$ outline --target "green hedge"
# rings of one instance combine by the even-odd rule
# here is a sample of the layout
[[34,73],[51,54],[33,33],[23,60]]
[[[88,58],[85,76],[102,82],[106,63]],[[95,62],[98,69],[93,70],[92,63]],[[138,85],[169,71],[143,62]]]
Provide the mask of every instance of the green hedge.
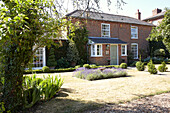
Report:
[[25,70],[24,74],[28,74],[37,73],[50,73],[63,72],[71,72],[75,70],[75,68],[63,68],[59,69],[51,69],[47,72],[42,72],[44,71],[40,69],[38,70]]
[[[25,70],[24,74],[28,74],[37,73],[51,73],[64,72],[70,72],[75,71],[78,67],[75,66],[75,68],[65,68],[55,69],[51,69],[47,72],[43,72],[43,70],[42,69],[34,70]],[[103,66],[95,66],[95,68],[105,67],[106,68],[113,68],[111,67],[119,68],[119,65],[105,65]],[[93,68],[93,67],[92,66],[92,68]]]

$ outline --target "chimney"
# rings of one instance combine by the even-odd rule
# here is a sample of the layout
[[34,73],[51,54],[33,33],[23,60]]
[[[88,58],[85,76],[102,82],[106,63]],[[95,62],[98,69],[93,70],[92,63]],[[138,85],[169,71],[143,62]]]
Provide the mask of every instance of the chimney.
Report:
[[141,20],[141,11],[140,13],[138,8],[136,15],[135,13],[137,19]]
[[152,16],[156,15],[161,12],[162,12],[162,10],[157,8],[153,10],[152,11]]

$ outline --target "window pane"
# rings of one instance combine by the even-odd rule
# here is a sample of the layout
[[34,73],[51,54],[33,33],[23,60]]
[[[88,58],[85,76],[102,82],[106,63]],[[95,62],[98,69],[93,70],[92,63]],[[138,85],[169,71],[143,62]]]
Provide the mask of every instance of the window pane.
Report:
[[36,50],[36,52],[33,58],[33,63],[34,67],[43,67],[43,48],[38,48],[40,49]]
[[109,25],[103,24],[102,23],[102,28],[101,33],[102,31],[101,35],[102,33],[102,37],[109,37],[110,32],[110,28]]
[[137,45],[131,45],[131,50],[133,54],[134,59],[135,58],[139,58],[138,57],[137,54],[138,56],[137,50],[138,52],[137,47]]
[[125,55],[125,45],[122,45],[122,55]]
[[138,38],[138,34],[137,36],[138,33],[138,29],[137,31],[138,27],[132,26],[131,27],[131,37],[134,38]]

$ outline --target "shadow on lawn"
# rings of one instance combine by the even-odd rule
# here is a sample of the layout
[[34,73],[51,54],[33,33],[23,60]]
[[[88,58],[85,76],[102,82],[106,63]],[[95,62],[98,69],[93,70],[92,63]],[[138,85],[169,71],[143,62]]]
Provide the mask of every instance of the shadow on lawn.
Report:
[[68,97],[69,95],[69,93],[73,93],[74,92],[75,94],[75,90],[68,88],[61,88],[61,91],[52,99],[48,101],[41,101],[39,102],[31,108],[26,110],[26,111],[23,112],[30,113],[76,113],[85,112],[90,110],[94,110],[102,107],[103,106],[105,105],[103,104],[102,104],[90,101],[86,101],[78,99],[74,99],[73,97],[73,99]]

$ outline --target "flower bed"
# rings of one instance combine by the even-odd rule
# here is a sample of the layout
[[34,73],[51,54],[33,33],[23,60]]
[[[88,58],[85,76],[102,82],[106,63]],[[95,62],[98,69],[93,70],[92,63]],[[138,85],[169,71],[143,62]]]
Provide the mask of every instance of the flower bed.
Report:
[[124,69],[118,68],[119,69],[113,68],[106,68],[108,69],[104,68],[91,69],[83,68],[84,67],[76,69],[75,73],[74,74],[75,77],[83,79],[92,80],[102,79],[109,78],[119,77],[126,76],[127,74],[127,73]]

